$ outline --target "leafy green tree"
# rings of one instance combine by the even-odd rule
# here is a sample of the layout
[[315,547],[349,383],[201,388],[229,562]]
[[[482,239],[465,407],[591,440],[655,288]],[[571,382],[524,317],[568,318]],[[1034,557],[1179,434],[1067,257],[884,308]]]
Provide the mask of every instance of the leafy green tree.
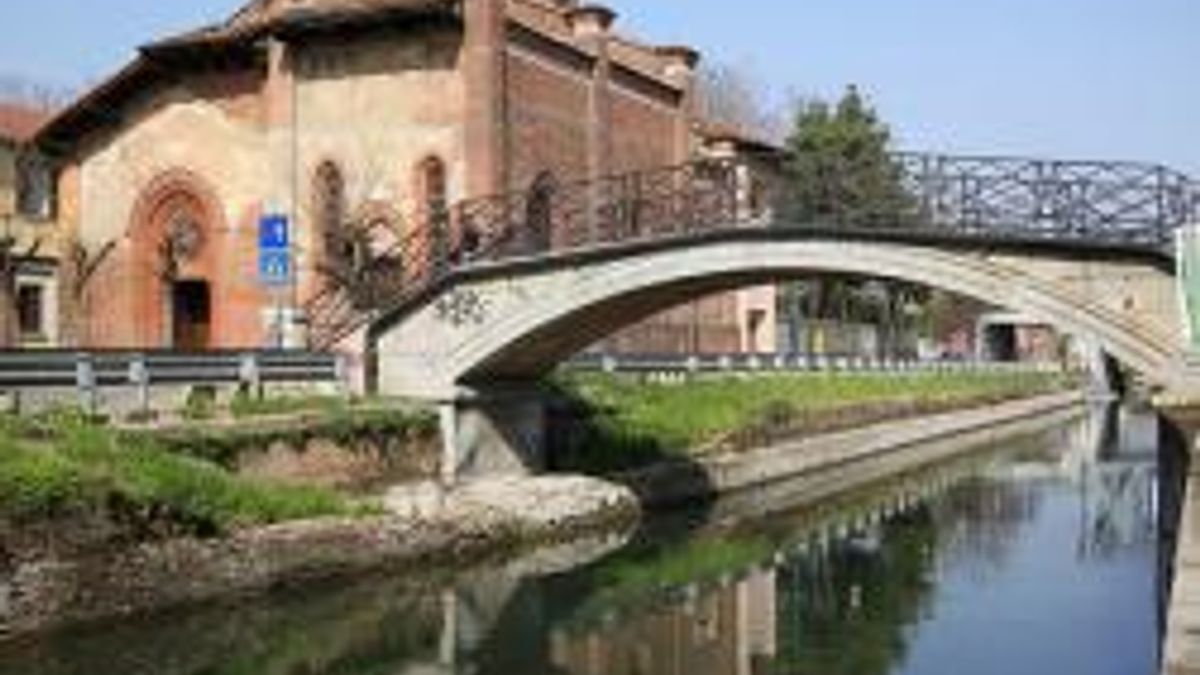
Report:
[[[816,98],[799,104],[786,146],[784,199],[781,226],[812,226],[862,228],[896,227],[904,223],[913,201],[904,188],[900,166],[890,154],[891,131],[856,87],[850,85],[836,105]],[[920,295],[911,285],[893,281],[867,292],[859,279],[820,277],[800,281],[782,295],[791,306],[784,308],[784,316],[814,320],[873,320],[881,330],[879,356],[896,355],[899,347],[896,307],[905,299]],[[808,330],[810,352],[819,351],[821,342],[817,330]],[[843,298],[857,298],[854,318],[836,309],[847,305]]]
[[810,100],[799,105],[787,144],[785,222],[806,225],[832,225],[862,227],[896,226],[900,223],[912,200],[904,189],[900,167],[890,154],[891,133],[855,86],[850,86],[836,106],[821,100]]

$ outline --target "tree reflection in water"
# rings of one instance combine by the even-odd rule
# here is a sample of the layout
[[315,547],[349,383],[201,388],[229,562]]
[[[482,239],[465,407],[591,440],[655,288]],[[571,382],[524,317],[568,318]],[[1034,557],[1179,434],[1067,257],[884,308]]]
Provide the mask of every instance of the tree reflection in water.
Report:
[[859,536],[787,562],[779,571],[779,652],[773,661],[760,667],[761,672],[794,675],[882,675],[891,671],[895,664],[903,660],[906,650],[905,628],[920,618],[934,584],[931,573],[938,534],[929,510],[924,508],[881,525],[871,536]]

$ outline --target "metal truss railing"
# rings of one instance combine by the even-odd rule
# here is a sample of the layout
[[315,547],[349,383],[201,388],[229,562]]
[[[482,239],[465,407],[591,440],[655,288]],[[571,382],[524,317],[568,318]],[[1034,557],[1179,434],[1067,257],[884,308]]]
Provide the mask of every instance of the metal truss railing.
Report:
[[1199,193],[1187,176],[1158,165],[1123,162],[1088,162],[992,157],[962,157],[900,153],[896,158],[906,193],[913,198],[901,226],[930,227],[964,236],[1020,237],[1119,246],[1169,247],[1175,229],[1197,218]]
[[1163,166],[1123,162],[1089,162],[899,153],[883,166],[865,168],[850,163],[809,166],[808,180],[756,175],[750,165],[727,161],[705,161],[563,184],[546,174],[525,190],[463,201],[447,207],[432,206],[403,237],[390,227],[353,231],[335,243],[341,263],[327,269],[325,288],[309,303],[310,347],[324,350],[371,322],[381,312],[416,296],[453,272],[476,265],[587,250],[624,243],[680,239],[754,224],[764,227],[887,230],[890,236],[907,233],[951,239],[1064,243],[1167,253],[1179,226],[1200,221],[1200,185]]

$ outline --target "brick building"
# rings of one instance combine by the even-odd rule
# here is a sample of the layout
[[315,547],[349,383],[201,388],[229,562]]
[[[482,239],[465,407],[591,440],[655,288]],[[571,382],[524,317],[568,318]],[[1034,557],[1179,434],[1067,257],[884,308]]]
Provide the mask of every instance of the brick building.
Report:
[[[406,238],[425,226],[430,205],[517,189],[541,179],[574,180],[683,162],[729,139],[697,132],[694,110],[694,70],[699,56],[687,47],[646,45],[614,31],[614,11],[569,0],[255,0],[221,23],[143,46],[130,64],[54,118],[38,135],[38,147],[56,162],[57,223],[79,260],[98,262],[92,275],[63,309],[76,318],[63,324],[66,342],[99,347],[224,348],[303,343],[303,306],[320,291],[329,232],[351,219],[381,222],[393,237]],[[698,302],[632,328],[617,344],[646,351],[693,348],[721,351],[770,347],[773,328],[746,330],[739,321],[772,322],[773,299],[730,293]],[[258,282],[258,223],[270,215],[286,216],[293,227],[294,282],[271,289]],[[701,319],[688,341],[681,341],[679,325]]]
[[50,218],[50,170],[30,148],[29,144],[36,131],[47,119],[48,113],[19,104],[0,102],[0,348],[49,346],[56,342],[58,325],[56,261],[59,254],[57,230]]

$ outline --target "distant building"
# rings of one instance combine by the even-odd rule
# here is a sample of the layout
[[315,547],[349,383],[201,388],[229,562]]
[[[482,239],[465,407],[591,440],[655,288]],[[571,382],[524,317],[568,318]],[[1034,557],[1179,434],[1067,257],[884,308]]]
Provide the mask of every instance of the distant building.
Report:
[[58,233],[51,216],[52,178],[49,168],[29,146],[31,139],[48,117],[48,113],[19,104],[0,102],[0,286],[0,348],[53,346],[58,341],[58,309],[57,258],[59,251]]
[[[303,344],[304,309],[325,283],[321,270],[339,252],[329,250],[330,232],[352,219],[380,224],[393,240],[419,241],[435,205],[529,187],[537,180],[569,181],[683,163],[731,139],[698,132],[693,111],[697,53],[688,47],[647,45],[614,31],[615,13],[602,6],[557,0],[254,0],[223,22],[143,46],[134,61],[58,115],[39,134],[38,143],[57,165],[56,215],[63,235],[77,253],[104,258],[89,283],[77,286],[68,342],[95,347],[166,347],[200,349]],[[633,350],[771,351],[774,339],[774,302],[768,289],[703,300],[646,321],[613,339],[613,345]],[[287,217],[293,229],[294,283],[271,289],[260,283],[257,250],[259,221],[275,214]]]
[[1061,335],[1051,326],[1018,314],[1003,312],[992,312],[978,317],[975,342],[978,350],[978,356],[984,360],[1039,363],[1060,363],[1066,355]]

